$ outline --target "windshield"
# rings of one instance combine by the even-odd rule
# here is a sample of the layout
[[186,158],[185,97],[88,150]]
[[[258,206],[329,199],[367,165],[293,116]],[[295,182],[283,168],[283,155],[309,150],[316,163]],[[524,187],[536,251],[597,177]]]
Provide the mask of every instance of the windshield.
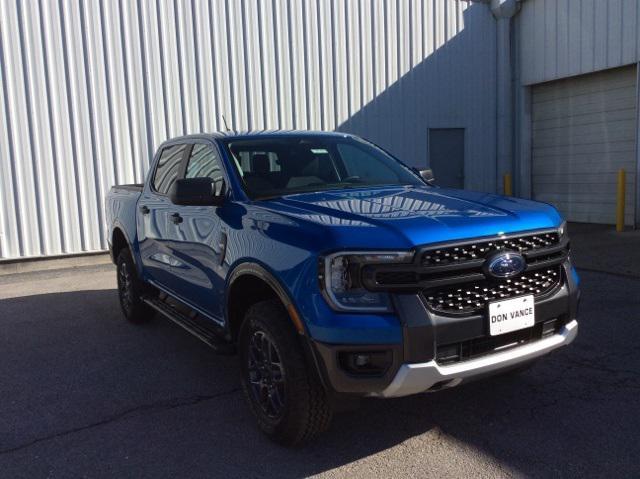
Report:
[[253,199],[283,196],[289,194],[371,186],[424,185],[423,181],[407,167],[370,143],[350,137],[287,136],[287,137],[229,140],[225,142],[228,151],[233,159],[248,195]]

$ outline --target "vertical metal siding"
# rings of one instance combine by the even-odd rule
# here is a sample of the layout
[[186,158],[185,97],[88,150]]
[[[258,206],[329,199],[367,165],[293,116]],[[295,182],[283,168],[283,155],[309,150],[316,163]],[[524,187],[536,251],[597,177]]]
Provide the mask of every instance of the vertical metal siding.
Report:
[[449,0],[0,0],[0,259],[41,256],[102,250],[106,247],[103,210],[104,196],[113,183],[142,182],[154,148],[166,138],[187,133],[225,129],[225,120],[234,129],[312,129],[353,131],[374,140],[411,164],[426,165],[427,131],[430,127],[466,127],[466,170],[468,187],[493,191],[495,154],[495,23],[487,6]]
[[520,38],[519,61],[521,68],[522,83],[526,85],[627,65],[640,61],[640,3],[636,0],[528,0],[523,2],[521,11],[516,18],[518,34]]

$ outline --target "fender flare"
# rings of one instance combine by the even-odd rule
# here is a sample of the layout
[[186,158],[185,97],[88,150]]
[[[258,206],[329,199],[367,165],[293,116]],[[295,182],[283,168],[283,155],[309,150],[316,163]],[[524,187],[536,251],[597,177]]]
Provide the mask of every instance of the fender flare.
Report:
[[125,227],[118,221],[116,221],[111,228],[108,239],[107,239],[109,247],[110,254],[114,263],[118,260],[113,256],[113,248],[112,239],[115,232],[117,230],[123,235],[128,248],[130,250],[132,259],[137,270],[139,275],[141,272],[141,266],[138,260],[137,255],[132,242],[130,239]]
[[285,307],[294,326],[301,338],[301,343],[305,356],[309,362],[318,378],[325,390],[330,391],[331,387],[327,379],[324,364],[312,344],[313,342],[292,300],[287,292],[276,277],[264,266],[256,262],[248,261],[239,264],[234,268],[228,277],[225,290],[225,316],[226,324],[230,325],[227,306],[228,304],[229,293],[234,282],[240,278],[247,275],[256,277],[262,280],[272,288]]
[[297,332],[301,335],[307,335],[306,327],[301,319],[296,307],[288,292],[285,289],[280,282],[265,266],[253,261],[241,262],[234,268],[228,277],[227,285],[225,289],[225,309],[226,323],[230,325],[230,319],[228,315],[229,294],[234,283],[243,276],[253,276],[263,281],[272,288],[284,306]]

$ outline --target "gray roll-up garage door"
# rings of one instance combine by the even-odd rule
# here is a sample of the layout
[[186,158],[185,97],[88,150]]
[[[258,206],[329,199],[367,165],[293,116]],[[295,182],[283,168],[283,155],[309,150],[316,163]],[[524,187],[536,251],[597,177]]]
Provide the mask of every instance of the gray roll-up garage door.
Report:
[[637,162],[636,155],[636,65],[537,85],[532,87],[532,186],[534,199],[554,204],[569,221],[611,224],[615,223],[617,171],[622,167],[627,171],[626,194],[626,224],[633,224]]

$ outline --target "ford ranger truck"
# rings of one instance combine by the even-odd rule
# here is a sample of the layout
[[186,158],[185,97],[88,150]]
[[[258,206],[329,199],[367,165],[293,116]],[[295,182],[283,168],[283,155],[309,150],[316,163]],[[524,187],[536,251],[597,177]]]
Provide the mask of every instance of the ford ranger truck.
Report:
[[120,305],[126,319],[137,324],[160,313],[221,353],[238,353],[243,392],[261,430],[281,444],[296,444],[310,439],[328,427],[334,410],[361,397],[393,398],[452,387],[479,378],[520,369],[574,340],[577,333],[578,277],[571,262],[566,226],[556,209],[547,204],[484,193],[435,187],[430,170],[416,171],[373,144],[349,134],[301,132],[227,133],[178,137],[159,146],[144,185],[113,186],[106,200],[109,248],[116,266]]

